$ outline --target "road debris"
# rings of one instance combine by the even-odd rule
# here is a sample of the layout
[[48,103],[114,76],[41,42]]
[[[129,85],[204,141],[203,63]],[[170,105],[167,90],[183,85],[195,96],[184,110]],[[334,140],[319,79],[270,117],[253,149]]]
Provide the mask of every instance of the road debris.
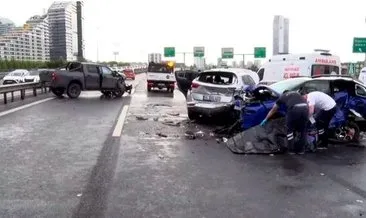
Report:
[[222,140],[225,144],[228,140],[227,138],[223,137]]
[[164,156],[160,154],[157,156],[161,159],[164,159]]
[[144,116],[136,116],[136,119],[139,120],[148,120],[148,118]]
[[363,200],[356,200],[357,203],[363,203]]
[[82,195],[82,193],[78,193],[77,196],[77,197],[81,197]]
[[173,116],[179,116],[181,114],[179,113],[174,112],[171,112],[167,113],[168,115]]
[[147,107],[173,107],[171,105],[163,104],[157,103],[159,104],[148,104]]
[[274,155],[275,154],[270,154],[268,155],[273,157]]
[[212,132],[211,131],[209,135],[212,137],[216,136],[214,135],[216,134]]
[[162,123],[166,125],[173,126],[180,126],[180,122],[178,121],[166,120],[165,119]]
[[200,138],[204,137],[205,133],[200,130],[201,131],[196,132],[195,135],[197,137],[202,137]]
[[158,121],[159,119],[159,117],[154,117],[153,119],[154,121]]
[[162,137],[167,138],[168,136],[162,133],[158,133],[155,135]]
[[320,173],[321,176],[325,176],[325,174],[324,173]]
[[185,137],[192,140],[196,139],[195,134],[191,131],[186,131],[185,133]]

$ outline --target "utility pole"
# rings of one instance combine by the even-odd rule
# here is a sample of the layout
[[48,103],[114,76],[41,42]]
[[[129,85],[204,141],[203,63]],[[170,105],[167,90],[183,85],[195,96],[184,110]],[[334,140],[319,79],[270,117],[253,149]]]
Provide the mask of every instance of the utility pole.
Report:
[[184,66],[186,66],[186,65],[185,62],[186,64],[185,57],[186,59],[186,54],[193,54],[193,52],[176,52],[176,54],[183,54],[183,58]]
[[245,56],[248,55],[255,55],[253,54],[235,54],[233,55],[238,55],[242,56],[243,63],[242,67],[245,68]]

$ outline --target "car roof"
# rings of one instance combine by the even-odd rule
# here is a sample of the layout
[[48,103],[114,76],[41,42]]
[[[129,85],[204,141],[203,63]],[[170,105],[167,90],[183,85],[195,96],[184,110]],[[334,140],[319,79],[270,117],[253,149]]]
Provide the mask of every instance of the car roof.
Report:
[[246,74],[257,73],[248,69],[238,68],[213,68],[215,69],[206,70],[201,73],[208,72],[230,72],[238,75],[242,75]]
[[333,76],[323,76],[325,77],[320,76],[320,77],[313,78],[309,77],[302,77],[290,78],[286,80],[303,80],[305,83],[305,81],[316,80],[323,80],[332,81],[341,80],[348,81],[352,81],[363,86],[365,86],[364,84],[357,80],[351,77]]

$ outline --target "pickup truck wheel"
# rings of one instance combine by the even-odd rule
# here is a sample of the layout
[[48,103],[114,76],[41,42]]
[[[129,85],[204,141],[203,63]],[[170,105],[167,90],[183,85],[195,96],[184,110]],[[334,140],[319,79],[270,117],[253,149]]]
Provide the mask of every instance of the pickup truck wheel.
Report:
[[119,98],[123,96],[124,92],[123,90],[118,90],[113,92],[114,96],[115,96]]
[[58,97],[62,97],[64,93],[64,89],[58,88],[51,88],[52,93]]
[[72,83],[68,86],[67,93],[67,94],[69,97],[70,98],[75,99],[73,98],[78,98],[81,92],[81,86],[77,83]]

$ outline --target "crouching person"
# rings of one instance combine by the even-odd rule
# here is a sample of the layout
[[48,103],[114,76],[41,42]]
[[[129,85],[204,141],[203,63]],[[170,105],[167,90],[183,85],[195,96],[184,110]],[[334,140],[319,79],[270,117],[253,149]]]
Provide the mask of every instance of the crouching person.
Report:
[[[287,138],[288,152],[290,154],[304,154],[307,141],[307,128],[309,112],[308,104],[301,94],[297,92],[289,91],[284,91],[283,93],[269,112],[266,117],[259,125],[264,126],[268,119],[269,119],[279,110],[277,109],[281,107],[285,108],[286,112]],[[294,133],[298,133],[300,136],[295,138]]]

